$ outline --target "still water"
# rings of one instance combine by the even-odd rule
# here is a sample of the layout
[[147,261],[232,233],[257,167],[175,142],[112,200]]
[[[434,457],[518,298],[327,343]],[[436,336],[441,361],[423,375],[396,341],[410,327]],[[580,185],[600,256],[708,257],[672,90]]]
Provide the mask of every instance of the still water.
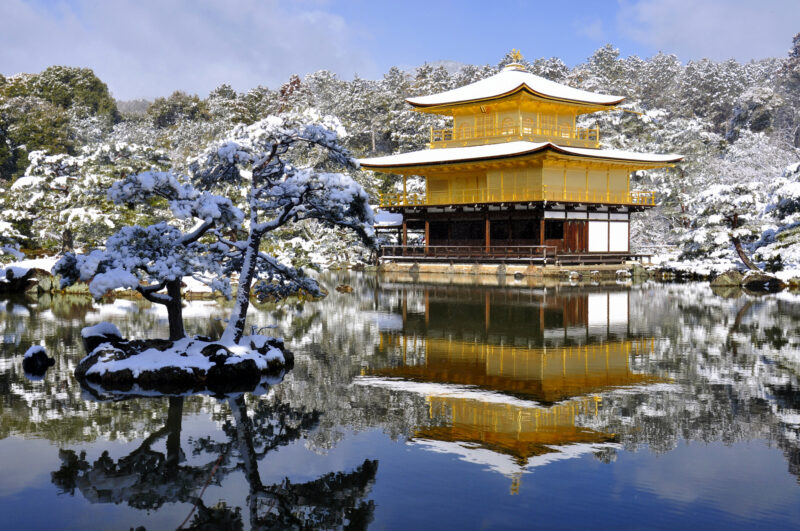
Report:
[[[323,302],[282,304],[253,309],[251,323],[272,328],[296,354],[295,368],[262,394],[238,396],[143,397],[101,402],[82,389],[71,374],[81,357],[80,328],[110,320],[128,337],[167,337],[166,315],[147,303],[124,301],[97,303],[82,297],[13,298],[0,301],[3,341],[0,353],[0,529],[252,528],[496,529],[545,528],[800,528],[800,297],[787,294],[758,297],[736,294],[717,295],[703,284],[576,286],[530,286],[518,280],[503,286],[447,285],[403,277],[333,274],[322,279],[331,293]],[[188,333],[219,334],[227,309],[213,302],[193,301],[184,308]],[[41,341],[57,362],[41,380],[31,380],[22,372],[22,352]],[[334,291],[340,283],[354,287],[350,294]]]

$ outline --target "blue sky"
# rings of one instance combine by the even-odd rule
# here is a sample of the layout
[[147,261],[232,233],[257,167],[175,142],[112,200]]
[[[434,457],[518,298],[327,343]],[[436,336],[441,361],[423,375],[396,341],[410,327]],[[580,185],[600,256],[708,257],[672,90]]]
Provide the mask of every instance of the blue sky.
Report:
[[511,48],[519,48],[528,59],[557,56],[571,66],[583,61],[604,43],[612,43],[625,56],[635,54],[645,58],[659,51],[675,54],[683,61],[702,58],[746,60],[786,56],[794,34],[800,31],[800,0],[682,0],[468,1],[290,0],[0,0],[0,73],[37,72],[53,64],[91,67],[120,99],[161,96],[179,89],[204,95],[225,81],[241,92],[260,84],[276,88],[293,73],[302,75],[325,68],[349,80],[354,74],[377,79],[392,65],[410,68],[424,63],[445,60],[476,64],[495,63]]

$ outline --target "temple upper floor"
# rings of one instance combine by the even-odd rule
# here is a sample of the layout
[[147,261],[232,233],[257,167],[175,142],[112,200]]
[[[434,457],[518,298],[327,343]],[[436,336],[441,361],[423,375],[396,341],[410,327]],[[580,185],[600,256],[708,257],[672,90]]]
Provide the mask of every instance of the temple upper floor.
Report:
[[527,72],[520,64],[512,63],[496,75],[447,92],[406,100],[420,112],[438,114],[453,117],[452,127],[430,130],[430,148],[468,146],[522,140],[537,142],[552,142],[560,145],[595,148],[599,147],[599,132],[597,127],[578,127],[576,123],[578,115],[613,109],[624,97],[592,93],[556,83]]
[[576,114],[569,112],[559,112],[555,109],[544,111],[523,110],[521,107],[504,110],[494,110],[490,107],[484,107],[486,112],[475,114],[455,115],[453,121],[453,127],[440,129],[430,129],[430,148],[439,148],[469,146],[523,140],[533,142],[551,142],[555,144],[577,147],[598,148],[600,136],[598,127],[577,127],[576,122]]

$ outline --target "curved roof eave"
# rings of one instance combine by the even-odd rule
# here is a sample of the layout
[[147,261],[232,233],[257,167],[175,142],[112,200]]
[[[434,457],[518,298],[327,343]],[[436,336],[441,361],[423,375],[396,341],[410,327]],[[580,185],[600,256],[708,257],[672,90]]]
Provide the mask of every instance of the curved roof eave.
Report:
[[610,107],[619,104],[627,98],[620,96],[609,96],[617,99],[604,102],[592,102],[581,100],[553,96],[539,92],[533,89],[523,82],[522,84],[507,92],[480,98],[459,100],[449,102],[429,103],[420,103],[412,100],[420,98],[406,98],[405,102],[416,108],[425,109],[432,109],[438,107],[445,107],[467,105],[493,101],[514,95],[520,92],[525,92],[531,95],[547,100],[590,106]]
[[426,108],[464,104],[491,100],[508,96],[523,90],[531,94],[545,99],[583,105],[608,106],[617,104],[624,100],[623,96],[595,93],[565,85],[515,68],[505,68],[496,74],[469,84],[436,94],[407,98],[406,102],[415,107]]
[[[523,142],[531,146],[517,150],[502,151],[495,153],[477,154],[475,148],[484,148],[489,146],[474,146],[463,148],[448,148],[455,150],[468,150],[463,152],[464,157],[443,157],[438,160],[434,159],[405,162],[401,159],[393,163],[388,160],[419,153],[430,153],[441,152],[443,149],[433,150],[427,150],[383,157],[359,160],[361,166],[367,169],[379,171],[383,170],[428,167],[451,164],[474,163],[504,159],[518,158],[549,150],[568,156],[586,157],[596,160],[605,160],[613,162],[628,162],[636,164],[653,165],[666,165],[678,162],[683,159],[683,155],[673,154],[656,155],[657,158],[646,158],[647,154],[642,154],[612,150],[601,150],[586,148],[573,148],[561,146],[548,142],[540,143]],[[368,161],[381,159],[387,160],[383,163],[379,162],[372,163]],[[506,143],[493,146],[508,146],[515,143]],[[471,150],[476,156],[468,156]]]

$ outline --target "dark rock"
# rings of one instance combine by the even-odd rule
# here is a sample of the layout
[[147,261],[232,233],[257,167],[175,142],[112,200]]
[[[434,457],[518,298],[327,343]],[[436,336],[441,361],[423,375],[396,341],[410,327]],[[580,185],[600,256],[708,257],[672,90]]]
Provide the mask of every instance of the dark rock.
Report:
[[205,347],[201,350],[201,354],[209,358],[209,360],[217,365],[224,364],[226,361],[232,354],[227,348],[221,345],[211,344]]
[[742,283],[744,288],[751,292],[760,293],[775,293],[782,290],[787,286],[780,279],[762,272],[754,271],[749,271],[744,277]]
[[24,372],[37,376],[43,375],[49,367],[55,365],[55,359],[48,357],[45,351],[43,349],[37,351],[30,355],[24,357],[22,364]]
[[86,337],[82,336],[82,342],[86,352],[91,352],[97,348],[100,345],[104,343],[109,343],[113,344],[122,340],[122,339],[118,334],[110,334],[96,335]]
[[22,276],[16,277],[13,269],[10,268],[6,270],[5,277],[0,282],[0,294],[11,293],[23,293],[37,284],[37,280],[34,276],[34,270],[32,269],[27,270]]
[[262,378],[254,360],[244,360],[234,364],[224,364],[216,365],[207,371],[206,382],[207,388],[218,394],[223,394],[232,392],[243,388],[254,389],[259,383]]
[[730,286],[738,287],[742,286],[744,277],[738,270],[730,270],[714,278],[710,283],[711,287],[732,287]]

